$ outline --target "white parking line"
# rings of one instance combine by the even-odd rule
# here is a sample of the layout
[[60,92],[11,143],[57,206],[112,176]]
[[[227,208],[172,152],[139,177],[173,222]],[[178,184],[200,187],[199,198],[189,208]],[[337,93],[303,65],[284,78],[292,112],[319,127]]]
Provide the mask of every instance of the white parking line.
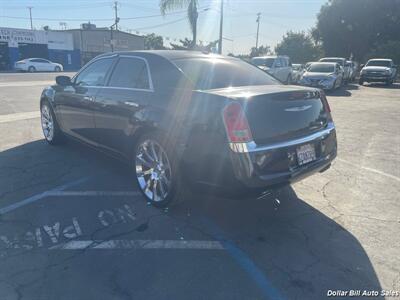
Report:
[[89,177],[85,177],[78,180],[70,182],[60,186],[48,191],[32,196],[20,201],[7,206],[0,209],[0,215],[2,215],[9,212],[24,206],[42,199],[48,196],[48,193],[60,191],[73,186],[78,185],[84,182],[89,179]]
[[26,87],[37,86],[48,86],[54,84],[55,84],[55,82],[54,80],[50,81],[42,81],[36,80],[38,81],[18,81],[4,82],[0,82],[0,88],[3,87],[21,87],[28,86]]
[[49,250],[72,250],[95,249],[103,249],[107,250],[118,249],[185,249],[208,250],[224,250],[223,245],[219,241],[199,240],[110,240],[104,241],[80,240],[74,240],[62,244],[50,247]]
[[384,172],[373,168],[361,166],[340,158],[337,158],[338,161],[345,163],[352,166],[356,168],[358,168],[375,173],[392,179],[400,182],[400,178],[394,175],[390,174]]
[[12,114],[0,115],[0,123],[3,123],[16,121],[25,120],[29,119],[40,118],[40,112],[38,111],[32,111],[34,112],[30,112],[16,113]]

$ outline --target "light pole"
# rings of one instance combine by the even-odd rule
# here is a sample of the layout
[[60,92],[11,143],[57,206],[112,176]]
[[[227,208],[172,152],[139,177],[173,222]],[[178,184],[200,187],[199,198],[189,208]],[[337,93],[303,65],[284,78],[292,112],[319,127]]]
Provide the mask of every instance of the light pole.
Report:
[[260,19],[261,13],[257,13],[257,21],[256,19],[257,24],[257,28],[256,43],[256,49],[258,49],[259,32]]
[[30,22],[31,30],[33,30],[32,14],[32,8],[34,8],[30,6],[26,8],[30,9],[29,10],[30,18]]
[[220,17],[220,30],[219,35],[218,52],[220,54],[222,54],[222,48],[223,32],[223,0],[221,0]]

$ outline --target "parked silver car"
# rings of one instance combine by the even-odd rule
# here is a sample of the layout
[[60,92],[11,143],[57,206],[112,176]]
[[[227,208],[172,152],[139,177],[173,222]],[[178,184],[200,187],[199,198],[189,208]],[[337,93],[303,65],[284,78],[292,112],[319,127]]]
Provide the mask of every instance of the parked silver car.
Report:
[[342,67],[337,63],[314,62],[310,65],[303,75],[299,83],[304,86],[317,87],[326,90],[333,90],[342,86],[344,73]]
[[285,56],[265,56],[263,57],[254,57],[251,59],[251,63],[270,74],[282,82],[288,84],[292,83],[292,65],[289,57]]
[[343,82],[346,83],[350,81],[350,66],[345,63],[347,62],[346,58],[338,57],[327,57],[319,59],[319,62],[324,62],[337,63],[342,67],[343,71]]

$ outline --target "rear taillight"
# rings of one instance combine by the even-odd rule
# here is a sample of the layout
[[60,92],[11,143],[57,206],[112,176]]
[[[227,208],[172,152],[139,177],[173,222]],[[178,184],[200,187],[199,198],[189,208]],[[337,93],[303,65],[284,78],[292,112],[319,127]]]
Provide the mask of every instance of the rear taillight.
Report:
[[240,104],[235,102],[229,104],[224,108],[223,113],[223,118],[228,138],[230,142],[248,142],[252,141],[251,131],[248,124],[246,116]]
[[330,113],[331,111],[330,107],[328,102],[324,91],[322,89],[320,92],[320,99],[322,100],[323,104],[324,105],[326,110]]

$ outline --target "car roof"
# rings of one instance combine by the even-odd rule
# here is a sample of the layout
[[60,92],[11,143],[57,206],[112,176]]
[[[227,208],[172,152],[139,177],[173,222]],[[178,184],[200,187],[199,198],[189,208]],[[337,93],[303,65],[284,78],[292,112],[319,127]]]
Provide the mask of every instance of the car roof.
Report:
[[392,61],[392,59],[377,58],[375,59],[370,59],[367,61]]
[[225,56],[217,54],[198,51],[180,50],[140,50],[138,51],[123,51],[111,52],[98,56],[99,57],[108,56],[117,54],[121,55],[134,56],[140,56],[148,54],[159,56],[163,57],[169,60],[183,59],[188,58],[209,58],[213,57],[222,58],[237,59],[229,56]]
[[330,59],[345,60],[347,59],[340,57],[323,57],[325,58],[322,58],[319,60]]
[[336,66],[338,64],[335,62],[311,62],[311,64],[315,64],[328,65],[332,65]]

